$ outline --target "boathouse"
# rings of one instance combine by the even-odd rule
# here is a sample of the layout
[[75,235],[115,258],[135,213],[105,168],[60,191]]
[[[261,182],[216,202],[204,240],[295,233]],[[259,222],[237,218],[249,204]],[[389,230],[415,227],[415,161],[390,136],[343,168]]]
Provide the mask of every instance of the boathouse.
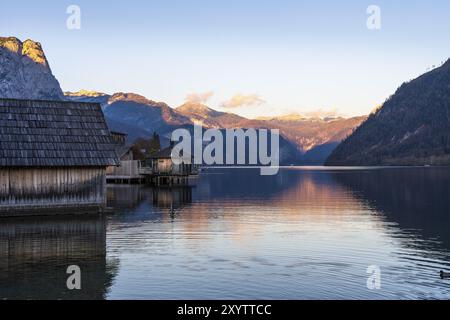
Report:
[[187,162],[182,161],[182,164],[174,164],[172,157],[172,152],[173,146],[171,146],[163,149],[149,158],[147,161],[150,165],[152,169],[153,179],[153,183],[158,186],[161,185],[187,185],[191,183],[192,178],[198,177],[198,166],[193,164],[193,158],[188,156],[191,160]]
[[106,206],[106,167],[119,165],[112,136],[105,121],[103,113],[99,104],[57,101],[44,101],[0,99],[0,216],[38,214],[99,212]]
[[[113,139],[115,143],[115,147],[116,153],[120,161],[126,161],[133,160],[134,158],[133,152],[132,148],[128,145],[126,143],[127,138],[127,134],[111,131],[111,134]],[[115,165],[114,168],[116,167]]]
[[147,175],[152,173],[147,170],[150,168],[144,168],[142,164],[143,162],[135,158],[133,148],[126,144],[127,135],[119,132],[112,132],[112,136],[115,143],[115,149],[120,162],[120,166],[109,166],[106,171],[107,182],[110,183],[129,184],[136,183],[144,183]]

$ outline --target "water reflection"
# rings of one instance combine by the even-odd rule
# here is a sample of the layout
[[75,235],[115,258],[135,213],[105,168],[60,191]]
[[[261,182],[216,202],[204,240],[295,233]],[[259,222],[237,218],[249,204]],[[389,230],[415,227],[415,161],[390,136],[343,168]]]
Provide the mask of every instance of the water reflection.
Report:
[[119,209],[123,210],[134,211],[142,205],[142,203],[148,200],[149,193],[152,190],[138,185],[109,185],[107,189],[107,201],[108,207],[118,210]]
[[[27,221],[0,221],[1,277],[1,297],[142,299],[343,299],[392,299],[449,298],[450,283],[438,278],[439,269],[449,269],[450,227],[448,187],[450,180],[450,168],[382,169],[378,168],[340,169],[321,168],[311,169],[288,168],[281,170],[278,176],[260,176],[258,170],[208,170],[202,174],[196,188],[152,188],[140,186],[108,186],[108,203],[111,213],[106,219],[81,217]],[[87,273],[84,290],[77,294],[65,290],[65,268],[70,264],[79,264],[80,259]],[[382,291],[369,291],[366,286],[368,265],[379,265],[383,272]]]
[[429,240],[438,240],[433,242],[442,245],[441,249],[450,249],[450,217],[449,213],[450,207],[450,168],[403,168],[397,169],[363,170],[351,173],[347,172],[334,172],[333,177],[340,185],[346,187],[356,196],[364,199],[378,212],[384,216],[386,220],[397,224],[402,230],[414,232]]
[[[79,216],[70,218],[35,218],[2,220],[0,224],[0,298],[17,299],[104,299],[118,269],[118,262],[106,259],[106,227],[104,218],[98,217]],[[72,265],[77,265],[81,268],[82,278],[82,290],[71,291],[67,289],[66,282],[69,275],[66,274],[67,268]]]
[[157,188],[153,189],[153,202],[154,206],[162,208],[168,208],[172,210],[182,208],[188,204],[192,203],[192,187],[172,187],[174,188],[166,187]]
[[[394,169],[385,173],[376,168],[344,169],[317,169],[311,170],[290,168],[273,177],[261,177],[257,170],[208,170],[200,178],[199,185],[192,190],[192,199],[179,206],[173,217],[167,209],[180,194],[175,197],[165,190],[160,204],[153,191],[151,198],[153,204],[144,215],[138,212],[140,223],[110,234],[117,255],[122,257],[123,274],[133,273],[135,279],[147,279],[138,286],[144,294],[129,291],[132,283],[118,280],[109,298],[121,298],[131,294],[138,298],[201,298],[205,299],[234,298],[279,298],[302,299],[358,298],[379,299],[443,298],[448,296],[449,285],[437,277],[439,269],[447,267],[447,254],[442,242],[447,232],[439,226],[446,217],[442,216],[450,207],[447,199],[431,193],[435,189],[446,190],[442,183],[450,174],[448,168],[436,174],[431,167],[426,175],[412,168],[408,173]],[[417,199],[409,204],[409,197],[400,196],[395,198],[397,203],[389,211],[379,205],[384,199],[390,203],[393,194],[400,193],[405,186],[418,198],[424,203],[434,202],[427,223],[438,228],[427,237],[427,227],[413,217],[409,220],[407,212],[414,207],[417,214],[423,213],[421,201]],[[367,267],[374,264],[381,265],[383,272],[383,291],[371,291],[366,288]],[[130,256],[123,260],[124,246],[145,261],[145,270],[138,270],[132,266],[139,262]],[[395,180],[399,189],[393,190],[382,186],[395,185],[391,179]],[[119,221],[112,217],[112,226]]]

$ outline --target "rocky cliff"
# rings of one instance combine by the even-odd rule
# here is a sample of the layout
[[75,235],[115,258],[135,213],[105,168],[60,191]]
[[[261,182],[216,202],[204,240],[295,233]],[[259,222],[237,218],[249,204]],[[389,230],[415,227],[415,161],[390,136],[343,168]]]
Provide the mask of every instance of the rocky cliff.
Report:
[[13,37],[0,37],[0,98],[33,99],[63,99],[64,95],[57,80],[53,75],[41,45],[40,43],[29,40],[22,42],[18,39]]

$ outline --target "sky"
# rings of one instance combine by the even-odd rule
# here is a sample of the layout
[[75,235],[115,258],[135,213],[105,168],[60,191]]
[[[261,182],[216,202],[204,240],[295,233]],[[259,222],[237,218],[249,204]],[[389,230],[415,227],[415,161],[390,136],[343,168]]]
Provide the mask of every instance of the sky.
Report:
[[[15,36],[22,40],[32,39],[42,44],[53,72],[65,91],[92,90],[108,93],[121,92],[133,92],[176,107],[188,100],[203,102],[216,109],[229,111],[249,117],[270,116],[294,113],[330,112],[348,116],[366,114],[384,102],[401,84],[422,74],[434,65],[438,66],[450,57],[450,0],[370,0],[320,0],[312,1],[290,0],[232,0],[222,1],[200,0],[148,0],[138,1],[108,0],[35,1],[0,1],[0,36]],[[76,5],[81,9],[80,29],[68,29],[67,20],[73,15],[66,13],[69,5]],[[380,7],[380,29],[368,29],[367,21],[373,14],[366,11],[371,4]]]

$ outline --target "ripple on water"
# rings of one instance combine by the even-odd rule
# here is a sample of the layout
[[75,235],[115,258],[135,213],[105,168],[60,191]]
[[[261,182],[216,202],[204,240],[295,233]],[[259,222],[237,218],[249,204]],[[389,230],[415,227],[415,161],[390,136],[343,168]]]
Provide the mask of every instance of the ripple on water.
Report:
[[[135,186],[109,186],[109,206],[115,211],[105,221],[77,220],[0,224],[0,285],[7,296],[30,298],[44,284],[47,294],[61,297],[55,275],[61,273],[65,276],[64,266],[75,263],[80,259],[85,263],[89,276],[84,298],[171,299],[450,299],[450,282],[439,278],[440,269],[450,270],[449,248],[450,206],[447,192],[450,169],[401,169],[303,170],[281,170],[277,177],[264,177],[247,170],[229,171],[201,176],[197,187],[192,189],[157,189]],[[381,290],[367,289],[368,266],[379,266],[381,270]],[[31,286],[38,289],[23,294]]]

